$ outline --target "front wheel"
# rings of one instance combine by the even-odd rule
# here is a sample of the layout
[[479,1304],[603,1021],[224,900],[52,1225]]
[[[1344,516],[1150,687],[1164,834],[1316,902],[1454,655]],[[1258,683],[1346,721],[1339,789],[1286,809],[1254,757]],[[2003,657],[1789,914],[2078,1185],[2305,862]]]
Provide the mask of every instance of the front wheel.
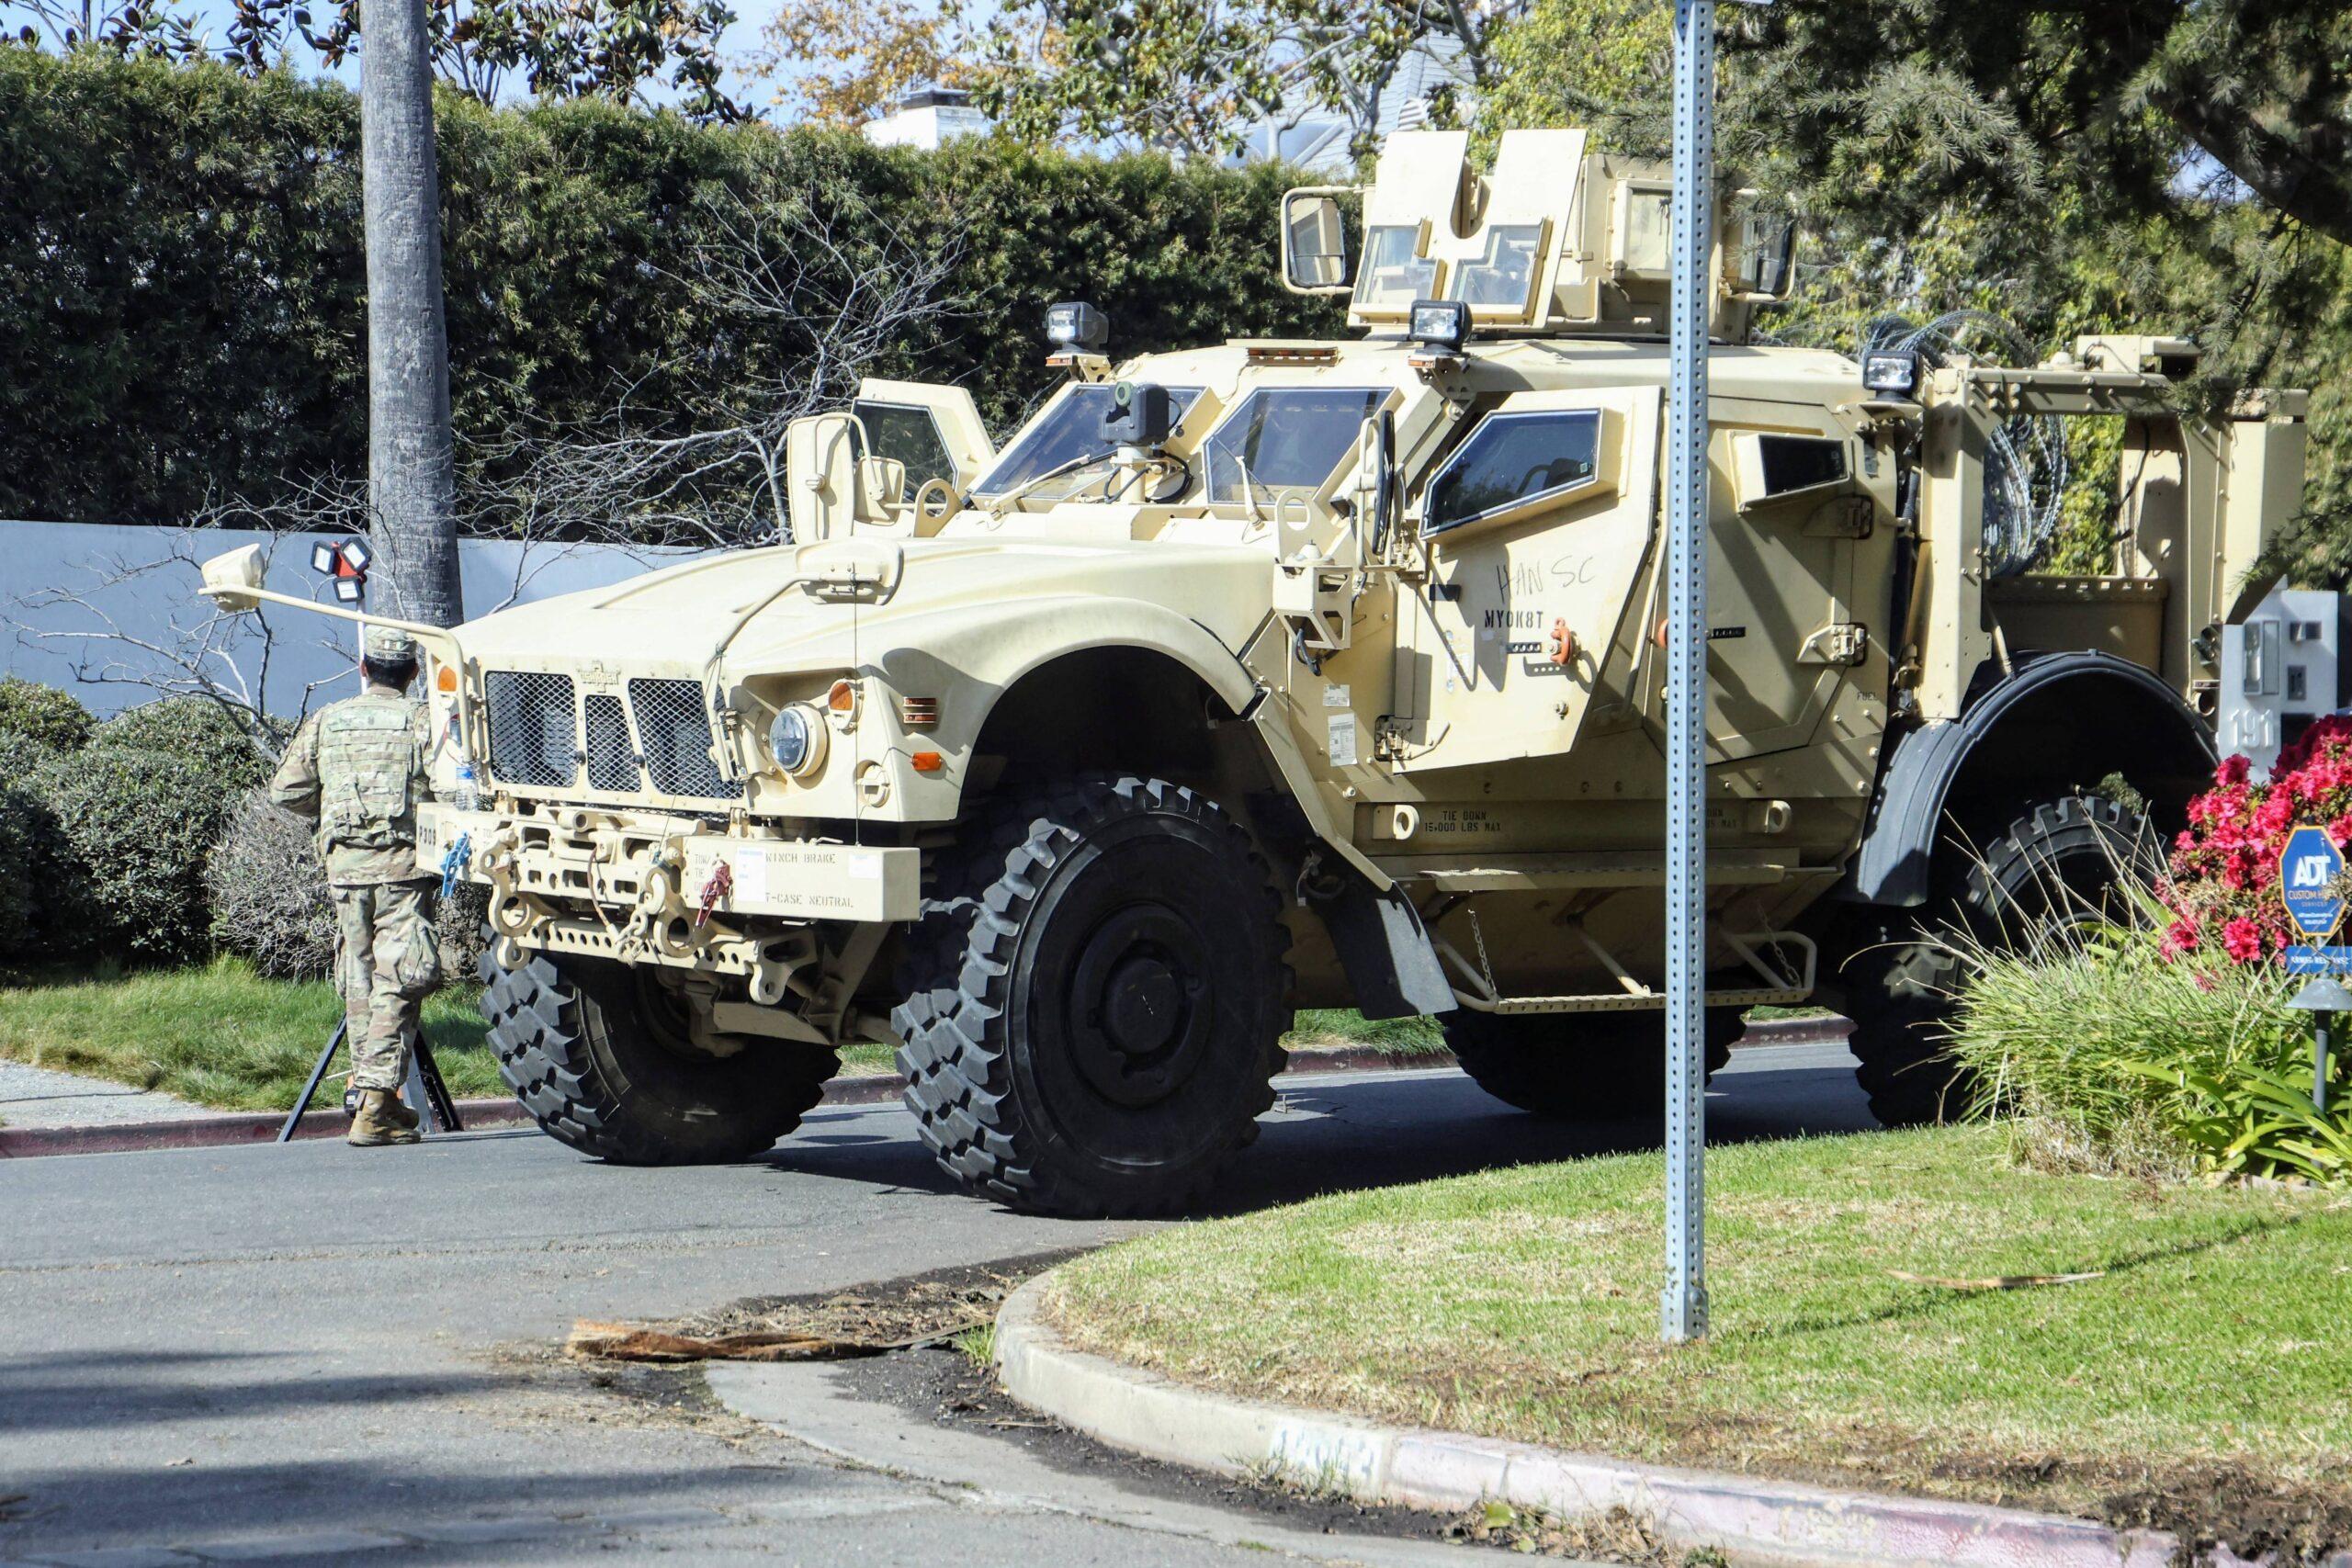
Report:
[[720,1056],[695,1046],[684,999],[665,991],[646,972],[596,958],[557,960],[530,952],[517,968],[503,968],[487,953],[481,962],[481,1006],[502,1076],[545,1132],[580,1152],[622,1165],[675,1165],[738,1160],[765,1150],[797,1125],[839,1066],[831,1049],[734,1038],[735,1054]]
[[909,1105],[938,1164],[968,1189],[1024,1210],[1076,1215],[1170,1213],[1193,1205],[1272,1101],[1271,1077],[1282,1063],[1289,983],[1278,899],[1243,829],[1215,803],[1178,784],[1134,777],[1090,776],[1013,807],[960,863],[941,865],[937,898],[910,942],[895,1021]]

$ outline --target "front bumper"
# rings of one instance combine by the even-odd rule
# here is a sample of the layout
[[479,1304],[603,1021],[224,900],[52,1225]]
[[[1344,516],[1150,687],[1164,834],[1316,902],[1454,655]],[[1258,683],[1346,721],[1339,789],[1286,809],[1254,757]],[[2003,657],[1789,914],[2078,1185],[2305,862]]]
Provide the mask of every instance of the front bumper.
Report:
[[919,915],[921,850],[910,847],[872,847],[713,829],[701,818],[568,807],[521,813],[466,810],[431,802],[417,811],[418,869],[489,886],[491,925],[502,942],[526,948],[750,976],[754,994],[780,987],[804,943],[793,938],[814,921],[881,922],[914,919]]

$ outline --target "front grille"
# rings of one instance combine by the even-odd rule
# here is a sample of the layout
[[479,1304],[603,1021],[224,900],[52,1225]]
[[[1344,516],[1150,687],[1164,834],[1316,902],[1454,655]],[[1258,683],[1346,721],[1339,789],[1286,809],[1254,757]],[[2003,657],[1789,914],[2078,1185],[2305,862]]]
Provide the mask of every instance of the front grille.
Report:
[[700,683],[687,680],[632,679],[627,683],[629,700],[640,742],[646,772],[656,790],[674,795],[703,798],[741,798],[742,784],[722,780],[713,755],[713,740]]
[[594,789],[634,793],[639,786],[639,763],[632,748],[625,710],[619,697],[605,693],[588,695],[583,702],[585,727],[585,760],[589,784]]
[[492,776],[502,783],[536,787],[556,787],[571,784],[576,776],[577,763],[572,682],[567,676],[533,672],[492,671],[483,677],[490,737],[490,766]]

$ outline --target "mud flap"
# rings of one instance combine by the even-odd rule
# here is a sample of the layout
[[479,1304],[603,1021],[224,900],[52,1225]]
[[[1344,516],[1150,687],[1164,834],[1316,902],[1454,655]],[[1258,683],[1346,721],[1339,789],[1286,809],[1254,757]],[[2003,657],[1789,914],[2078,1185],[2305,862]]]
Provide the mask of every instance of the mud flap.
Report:
[[1455,998],[1417,911],[1399,888],[1377,891],[1361,877],[1351,874],[1344,890],[1335,897],[1315,902],[1347,975],[1360,1012],[1373,1020],[1441,1013],[1454,1010]]

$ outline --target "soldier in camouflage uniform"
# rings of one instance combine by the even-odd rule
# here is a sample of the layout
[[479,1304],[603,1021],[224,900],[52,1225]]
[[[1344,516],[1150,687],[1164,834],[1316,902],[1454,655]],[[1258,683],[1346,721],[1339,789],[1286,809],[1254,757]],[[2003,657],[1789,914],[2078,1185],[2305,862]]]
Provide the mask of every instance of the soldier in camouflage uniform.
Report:
[[361,694],[326,707],[305,722],[286,753],[270,787],[277,803],[318,822],[317,843],[330,886],[338,927],[337,981],[346,1009],[353,1085],[361,1094],[347,1142],[358,1145],[415,1143],[419,1117],[400,1097],[419,1027],[419,1005],[441,979],[434,917],[437,881],[419,872],[415,856],[415,806],[429,795],[430,728],[424,707],[405,694],[417,671],[417,647],[408,636],[391,628],[369,626],[364,633],[361,667],[365,687]]

